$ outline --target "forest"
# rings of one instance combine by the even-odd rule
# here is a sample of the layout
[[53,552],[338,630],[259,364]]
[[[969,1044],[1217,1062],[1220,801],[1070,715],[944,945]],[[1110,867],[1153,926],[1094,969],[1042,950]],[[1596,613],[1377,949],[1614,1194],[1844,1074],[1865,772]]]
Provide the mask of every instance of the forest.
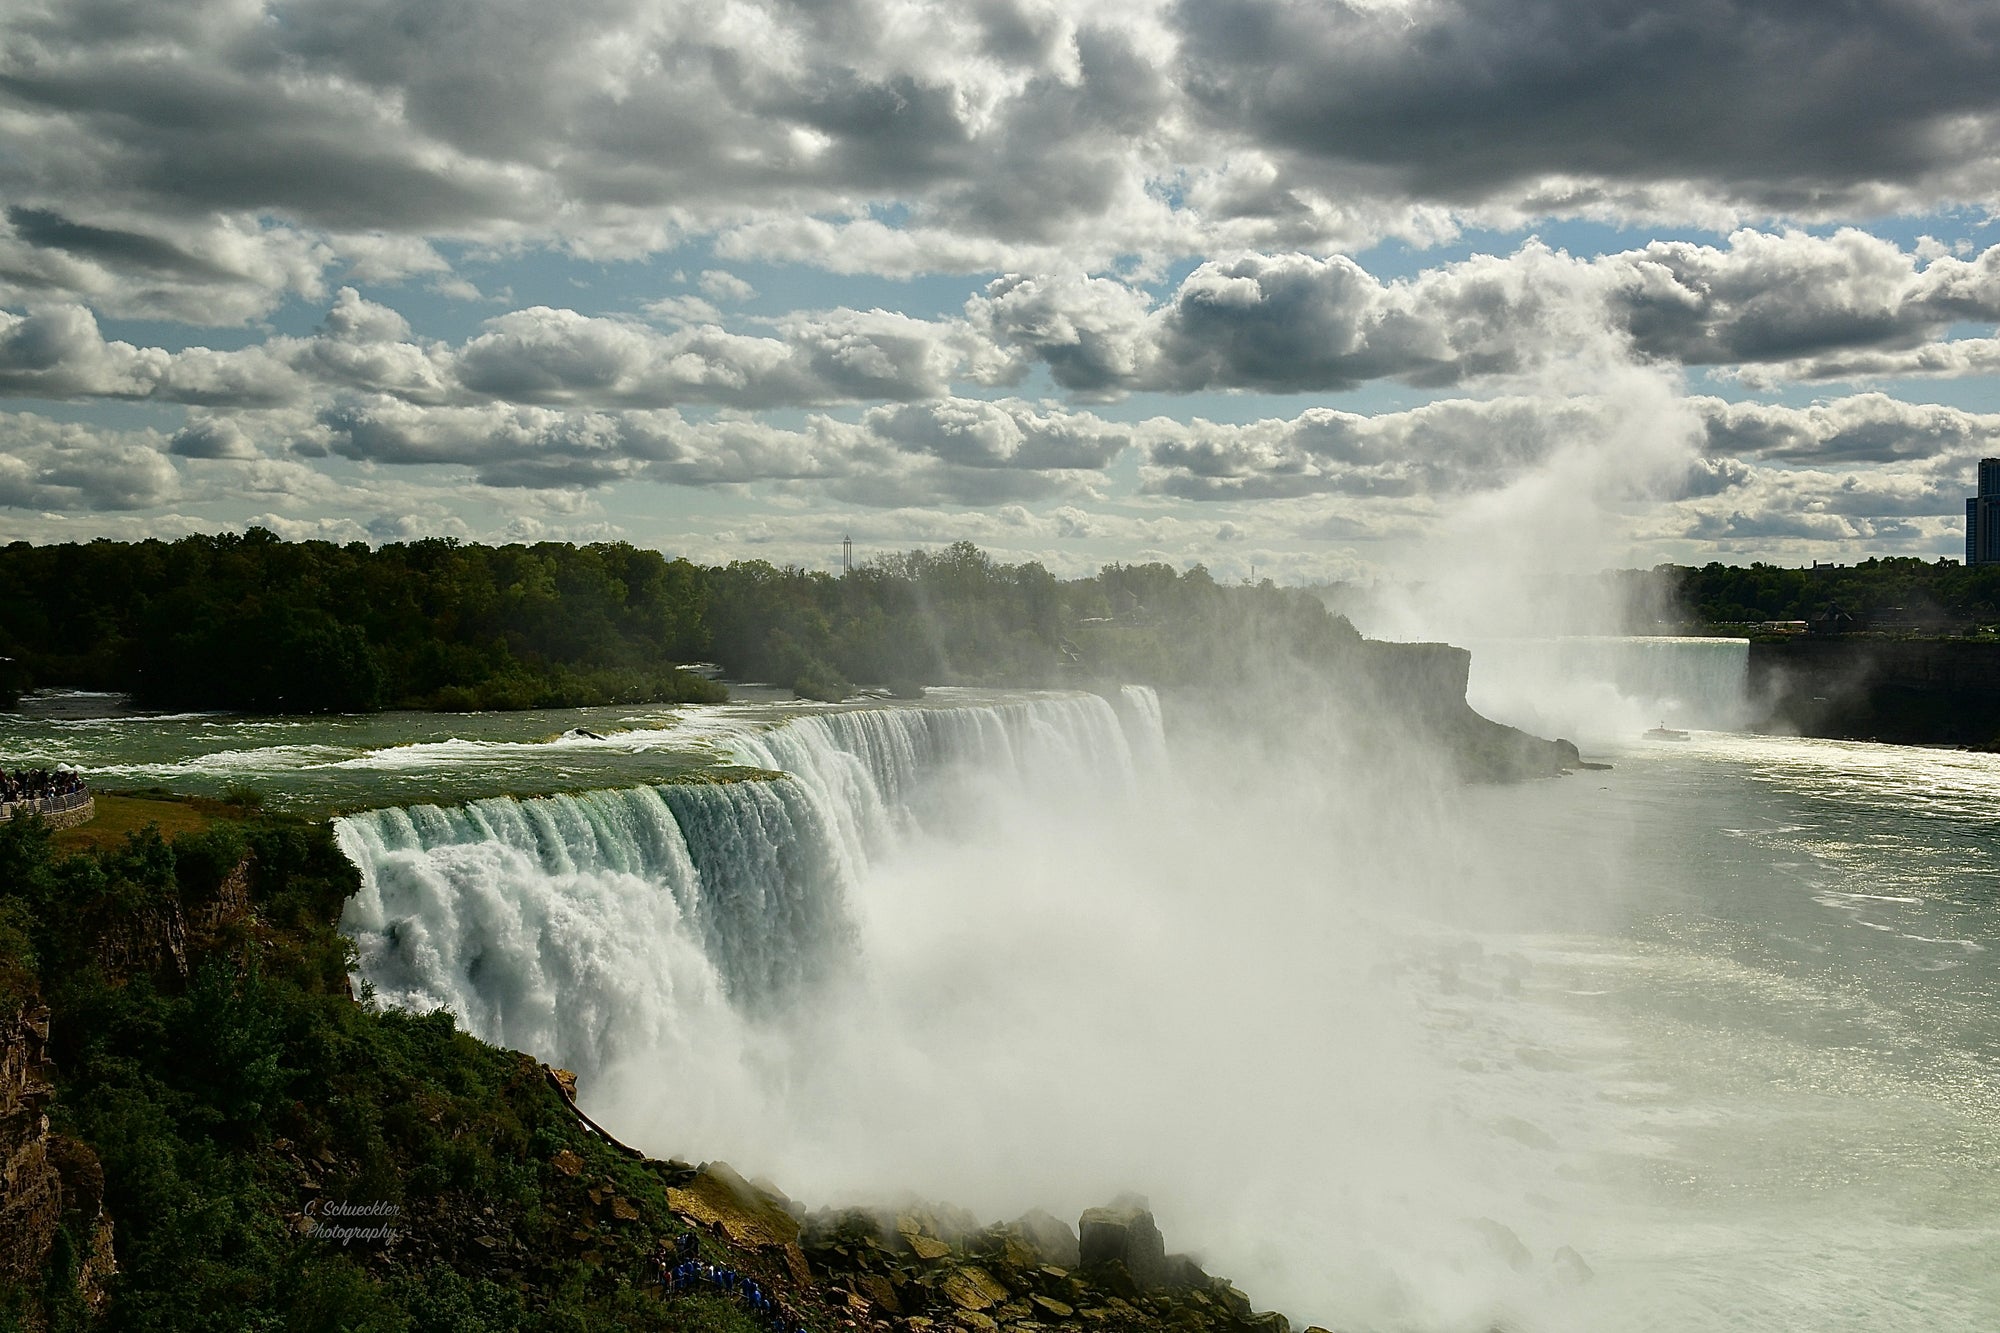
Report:
[[1695,625],[1733,626],[1773,621],[1806,621],[1853,630],[1960,632],[1986,630],[2000,624],[2000,564],[1969,566],[1950,560],[1926,561],[1911,557],[1874,558],[1852,565],[1822,565],[1808,569],[1759,563],[1741,567],[1713,563],[1700,567],[1661,566],[1652,571],[1629,571],[1625,578],[1664,580],[1666,597]]
[[1164,564],[1108,565],[1092,578],[1060,581],[1038,563],[1000,564],[969,543],[879,557],[841,576],[749,560],[709,568],[623,543],[484,546],[440,538],[381,546],[284,541],[255,529],[181,540],[0,547],[0,658],[9,659],[5,691],[54,686],[128,692],[145,707],[285,712],[362,712],[388,708],[471,710],[722,699],[724,686],[682,667],[712,662],[730,679],[776,683],[813,699],[835,700],[863,685],[905,694],[932,684],[1044,685],[1096,673],[1161,684],[1227,677],[1246,642],[1320,659],[1359,640],[1353,628],[1307,591],[1216,583],[1200,566],[1182,573]]

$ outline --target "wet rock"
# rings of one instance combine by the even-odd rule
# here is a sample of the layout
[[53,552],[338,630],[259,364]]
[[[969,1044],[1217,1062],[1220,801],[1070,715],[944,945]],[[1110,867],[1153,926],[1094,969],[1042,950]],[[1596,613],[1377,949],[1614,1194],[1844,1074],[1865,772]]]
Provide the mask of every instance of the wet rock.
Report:
[[1555,1251],[1552,1260],[1559,1279],[1567,1285],[1580,1286],[1594,1279],[1594,1271],[1577,1251],[1566,1244]]
[[898,1233],[920,1260],[933,1261],[948,1257],[952,1252],[951,1246],[940,1239],[914,1231]]
[[1555,1151],[1559,1146],[1553,1137],[1544,1130],[1530,1122],[1516,1116],[1505,1116],[1494,1122],[1496,1131],[1528,1147],[1544,1151]]
[[967,1310],[985,1310],[1006,1300],[1010,1294],[1007,1288],[982,1268],[969,1265],[950,1274],[940,1286],[940,1292],[955,1305]]
[[1533,1265],[1532,1253],[1513,1230],[1490,1218],[1467,1219],[1466,1225],[1484,1241],[1489,1252],[1517,1271],[1525,1271]]
[[1183,1254],[1171,1254],[1165,1258],[1163,1286],[1184,1290],[1202,1290],[1209,1286],[1212,1279],[1193,1257]]
[[800,1228],[798,1221],[781,1206],[781,1201],[759,1191],[724,1162],[704,1163],[688,1187],[667,1189],[668,1208],[689,1221],[720,1229],[732,1243],[754,1249],[785,1247],[795,1250]]
[[1212,1294],[1227,1311],[1241,1319],[1249,1318],[1254,1308],[1248,1294],[1226,1281],[1216,1284]]
[[1078,1237],[1068,1224],[1040,1208],[1021,1215],[1012,1225],[1036,1250],[1043,1262],[1067,1269],[1080,1266],[1081,1261]]
[[1142,1291],[1165,1285],[1167,1271],[1164,1241],[1148,1209],[1128,1205],[1088,1209],[1082,1216],[1079,1227],[1080,1265],[1086,1268],[1114,1264],[1119,1264]]
[[892,1314],[902,1314],[903,1308],[894,1286],[887,1277],[879,1274],[865,1274],[858,1279],[856,1285],[881,1309]]

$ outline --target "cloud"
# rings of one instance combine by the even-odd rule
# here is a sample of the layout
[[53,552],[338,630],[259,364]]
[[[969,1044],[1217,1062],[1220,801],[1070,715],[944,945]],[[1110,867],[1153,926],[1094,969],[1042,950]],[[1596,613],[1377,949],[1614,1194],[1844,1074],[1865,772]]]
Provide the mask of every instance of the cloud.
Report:
[[0,391],[18,396],[57,399],[84,397],[129,398],[150,395],[172,358],[161,349],[141,349],[123,342],[108,342],[102,338],[95,317],[83,306],[65,304],[42,308],[20,317],[0,310]]
[[169,440],[169,452],[180,457],[211,459],[248,459],[257,457],[258,453],[249,435],[238,422],[225,418],[202,417],[193,419]]
[[1148,443],[1143,478],[1147,490],[1192,500],[1259,499],[1326,494],[1379,497],[1441,496],[1496,489],[1547,461],[1559,448],[1593,436],[1616,423],[1620,408],[1610,400],[1515,398],[1444,401],[1405,411],[1366,416],[1316,407],[1290,419],[1227,426],[1198,419],[1185,424],[1162,419],[1146,422],[1141,433]]
[[1096,471],[1107,467],[1132,442],[1132,433],[1088,414],[1039,409],[1017,400],[998,402],[959,399],[942,402],[874,409],[865,415],[861,426],[875,437],[907,452],[927,454],[942,461],[975,468],[1074,469]]
[[1841,8],[1726,1],[1667,12],[1637,0],[1477,0],[1403,5],[1255,0],[1104,6],[1072,0],[951,6],[861,0],[806,6],[775,0],[585,0],[559,7],[507,0],[467,8],[292,0],[280,7],[160,5],[125,11],[41,2],[16,5],[0,23],[0,78],[9,151],[0,176],[13,216],[0,247],[0,302],[83,301],[104,312],[230,324],[258,317],[287,293],[312,297],[328,271],[358,283],[446,277],[438,241],[509,247],[555,244],[591,258],[635,257],[707,235],[721,258],[793,257],[847,272],[1050,270],[1062,258],[1099,272],[1123,259],[1435,240],[1467,221],[1663,217],[1716,225],[1775,216],[1814,220],[1991,201],[2000,185],[1991,61],[2000,22],[1988,7],[1871,0]]
[[[321,275],[336,253],[331,245],[294,227],[253,217],[205,216],[182,218],[108,207],[89,220],[53,207],[14,205],[5,210],[6,228],[0,231],[0,304],[40,304],[56,301],[80,302],[113,316],[171,320],[197,325],[237,325],[266,314],[291,294],[317,300],[323,293]],[[369,262],[371,250],[429,251],[419,239],[357,241],[356,267],[380,275],[388,265]]]
[[709,270],[702,273],[699,280],[699,285],[704,294],[714,301],[738,303],[753,299],[757,294],[756,290],[750,283],[731,273],[720,270]]
[[1495,202],[1534,214],[1601,201],[1610,209],[1692,207],[1692,197],[1719,201],[1735,212],[1817,217],[1923,208],[1943,198],[1988,198],[1996,183],[1992,146],[2000,93],[1990,76],[1992,53],[2000,44],[2000,14],[1990,8],[1871,0],[1847,6],[1779,5],[1742,0],[1666,8],[1640,0],[1461,0],[1448,4],[1308,4],[1293,0],[1201,0],[1175,9],[1190,93],[1217,132],[1239,135],[1285,158],[1288,174],[1469,207]]
[[161,451],[159,438],[151,432],[104,432],[27,413],[0,413],[0,506],[32,510],[137,510],[172,502],[180,492],[179,474]]
[[1765,365],[1820,379],[1875,357],[1891,368],[1921,354],[1939,368],[1980,363],[1980,344],[1931,343],[1957,323],[2000,322],[2000,246],[1970,258],[1917,254],[1851,228],[1826,237],[1738,231],[1724,247],[1670,241],[1594,258],[1577,258],[1532,240],[1508,256],[1480,255],[1386,282],[1345,256],[1244,254],[1200,263],[1159,305],[1125,283],[1076,273],[998,279],[968,305],[968,318],[995,343],[1034,356],[1064,388],[1094,396],[1137,390],[1189,393],[1225,387],[1282,391],[1341,390],[1383,378],[1433,388],[1530,371],[1596,346],[1645,361],[1692,366]]
[[482,484],[499,487],[596,487],[634,478],[694,487],[812,482],[857,503],[880,506],[918,502],[971,503],[1049,494],[1077,484],[1076,474],[1101,471],[1127,446],[1131,432],[1090,417],[1009,401],[954,400],[870,410],[856,423],[816,415],[795,430],[747,420],[690,421],[672,410],[585,412],[528,406],[422,407],[384,396],[330,407],[319,415],[337,453],[359,461],[398,465],[450,465],[470,468]]
[[1773,462],[1817,466],[1925,463],[1940,469],[1963,469],[1974,459],[2000,452],[2000,414],[1980,414],[1952,407],[1909,403],[1876,392],[1800,407],[1755,403],[1730,403],[1717,399],[1695,399],[1706,423],[1706,446],[1710,456],[1759,458]]

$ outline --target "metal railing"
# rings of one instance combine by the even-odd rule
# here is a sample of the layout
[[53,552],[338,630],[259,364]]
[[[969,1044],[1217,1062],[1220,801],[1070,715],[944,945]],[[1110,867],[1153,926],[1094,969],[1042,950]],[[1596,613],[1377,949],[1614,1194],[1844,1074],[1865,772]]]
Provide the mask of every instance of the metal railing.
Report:
[[50,815],[59,814],[81,808],[92,801],[92,793],[87,789],[50,797],[31,798],[15,801],[0,801],[0,822],[9,821],[17,815],[26,816],[31,814]]

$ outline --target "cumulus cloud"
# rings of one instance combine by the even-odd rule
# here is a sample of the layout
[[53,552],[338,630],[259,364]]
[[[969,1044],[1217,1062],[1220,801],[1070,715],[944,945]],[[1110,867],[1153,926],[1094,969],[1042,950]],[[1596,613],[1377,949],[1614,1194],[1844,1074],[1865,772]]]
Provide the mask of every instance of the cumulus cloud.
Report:
[[[0,231],[0,305],[65,300],[83,301],[108,315],[172,320],[198,325],[240,324],[270,312],[287,295],[317,299],[324,292],[320,275],[336,254],[331,245],[294,227],[251,216],[174,218],[143,209],[128,217],[123,209],[105,209],[87,222],[55,207],[13,205],[5,210],[5,229]],[[387,266],[368,262],[370,248],[430,251],[422,241],[362,242],[356,268],[382,275]]]
[[223,458],[246,459],[257,457],[257,450],[249,435],[238,422],[226,418],[200,417],[192,420],[169,440],[169,452],[182,457],[213,459]]
[[1921,206],[1942,196],[1988,198],[1997,183],[1991,149],[2000,100],[1989,74],[2000,42],[2000,14],[1985,6],[1945,6],[1880,0],[1837,7],[1732,1],[1666,9],[1642,0],[1461,0],[1448,4],[1303,3],[1299,0],[1209,0],[1176,8],[1189,87],[1211,122],[1286,155],[1293,169],[1413,197],[1551,210],[1561,203],[1689,208],[1676,194],[1716,198],[1739,210],[1809,215]]
[[1696,400],[1706,421],[1707,451],[1714,457],[1753,457],[1782,463],[1824,466],[1920,463],[1939,470],[1962,470],[1975,458],[2000,453],[2000,414],[1981,414],[1946,406],[1908,403],[1876,392],[1800,407],[1709,399]]
[[1287,391],[1347,389],[1380,378],[1433,388],[1528,370],[1612,339],[1637,359],[1690,366],[1767,366],[1810,379],[1842,375],[1850,365],[1894,367],[1926,355],[1942,374],[1955,364],[1982,365],[1981,345],[1932,341],[1962,321],[2000,322],[2000,246],[1969,259],[1907,252],[1889,241],[1847,228],[1827,237],[1738,231],[1724,247],[1659,241],[1640,249],[1581,259],[1532,241],[1508,256],[1480,255],[1386,282],[1345,256],[1247,254],[1200,264],[1158,306],[1127,284],[1078,274],[998,279],[968,305],[968,316],[998,344],[1017,348],[1045,363],[1058,383],[1082,393],[1248,388]]
[[[1560,368],[1646,366],[1650,384],[1690,367],[1747,392],[1788,384],[1980,377],[2000,368],[2000,247],[1896,242],[1820,223],[2000,200],[2000,19],[1990,7],[1873,0],[1836,8],[1730,0],[1669,11],[1634,0],[1202,0],[1198,3],[623,0],[435,6],[331,0],[119,6],[22,0],[0,21],[0,392],[18,400],[115,403],[95,415],[150,431],[19,424],[6,445],[6,504],[108,512],[232,505],[353,537],[455,523],[469,532],[596,532],[602,515],[524,509],[520,528],[447,499],[400,499],[352,479],[421,470],[519,501],[635,482],[751,489],[782,505],[978,507],[1077,544],[1119,532],[1100,501],[1139,471],[1138,506],[1201,500],[1203,517],[1158,550],[1221,542],[1263,563],[1262,522],[1285,507],[1318,506],[1307,541],[1372,540],[1440,504],[1531,476],[1610,419],[1610,396]],[[1746,542],[1788,502],[1822,528],[1923,540],[1914,505],[1945,502],[1952,469],[1995,443],[1981,415],[1861,394],[1809,407],[1693,400],[1703,452],[1678,463],[1660,492],[1686,530]],[[1574,218],[1673,221],[1726,240],[1666,239],[1588,255],[1537,242],[1391,273],[1342,254],[1394,236],[1419,251],[1475,226],[1523,232]],[[507,265],[553,249],[577,261],[639,260],[677,246],[675,286],[559,300],[536,271],[513,306]],[[1423,405],[1367,416],[1315,399],[1241,425],[1200,393],[1335,394],[1387,382]],[[846,275],[970,274],[982,285],[961,315],[937,314],[939,284],[802,282],[774,260]],[[1864,480],[1831,508],[1804,507],[1843,468]],[[421,296],[486,301],[459,265],[507,302],[475,313]],[[1115,423],[1086,405],[1150,393],[1131,418]],[[177,337],[159,325],[248,329]]]
[[712,300],[720,302],[742,302],[755,298],[757,291],[749,282],[729,272],[720,270],[708,270],[701,274],[699,285],[704,294]]
[[1122,255],[1344,245],[1449,234],[1459,217],[1661,216],[1700,221],[1888,212],[1994,198],[1997,94],[1989,74],[2000,23],[1987,8],[1874,0],[1840,9],[1732,1],[1665,12],[1636,0],[1474,0],[1414,6],[1261,0],[1107,6],[1070,1],[912,6],[877,0],[800,7],[780,0],[595,0],[555,7],[512,0],[465,9],[297,0],[275,6],[183,5],[121,10],[29,0],[0,20],[0,84],[7,92],[0,191],[16,203],[0,254],[0,300],[67,299],[208,323],[252,319],[285,292],[307,293],[337,264],[356,282],[445,274],[435,239],[562,244],[591,257],[640,256],[702,234],[730,237],[725,256],[764,253],[883,272],[968,271],[1069,257],[1100,269]]
[[137,510],[168,503],[179,494],[179,475],[161,449],[161,440],[152,432],[107,432],[26,413],[0,413],[0,506],[33,510]]
[[1198,419],[1186,424],[1160,419],[1146,423],[1147,453],[1144,482],[1150,490],[1196,500],[1263,498],[1325,494],[1395,497],[1450,495],[1496,489],[1547,461],[1557,450],[1603,429],[1618,416],[1618,404],[1602,400],[1515,398],[1488,400],[1447,400],[1406,411],[1371,416],[1312,408],[1295,418],[1226,426]]
[[856,503],[880,506],[927,500],[956,503],[1045,495],[1076,483],[1073,474],[1101,471],[1127,446],[1129,432],[1086,414],[1068,413],[1013,401],[954,400],[872,409],[854,423],[816,415],[798,429],[739,419],[693,421],[672,410],[582,412],[530,406],[422,407],[384,396],[327,408],[320,417],[337,453],[363,462],[402,465],[449,465],[471,468],[482,484],[500,487],[595,487],[635,478],[693,487],[808,482],[827,486]]

